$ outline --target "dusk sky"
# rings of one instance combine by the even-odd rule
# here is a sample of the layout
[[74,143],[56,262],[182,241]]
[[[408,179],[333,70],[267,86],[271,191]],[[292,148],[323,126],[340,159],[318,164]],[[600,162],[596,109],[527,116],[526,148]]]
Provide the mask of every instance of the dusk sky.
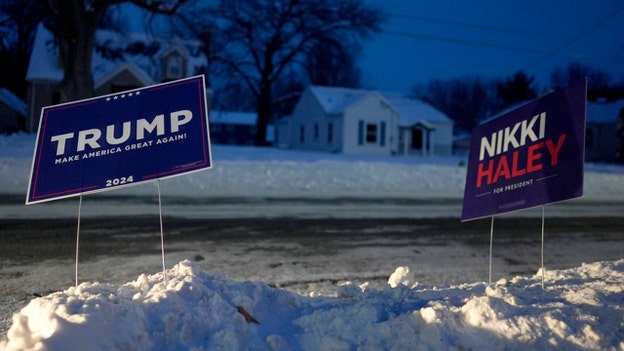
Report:
[[608,73],[617,81],[624,79],[624,2],[605,0],[505,0],[452,1],[448,0],[426,1],[366,0],[386,13],[388,19],[383,26],[383,31],[364,43],[364,49],[358,63],[363,72],[364,87],[399,92],[409,92],[415,84],[425,84],[433,79],[447,79],[478,75],[484,78],[506,78],[521,70],[535,77],[540,87],[548,86],[551,72],[556,68],[566,66],[569,62],[576,61]]

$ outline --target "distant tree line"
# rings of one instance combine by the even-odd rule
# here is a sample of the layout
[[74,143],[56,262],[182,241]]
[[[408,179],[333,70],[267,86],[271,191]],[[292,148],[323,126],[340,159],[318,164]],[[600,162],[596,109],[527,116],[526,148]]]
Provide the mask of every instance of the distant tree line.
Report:
[[[120,5],[130,3],[143,9],[148,18],[147,22],[160,22],[147,31],[160,36],[168,35],[199,40],[207,60],[206,66],[196,74],[205,73],[208,83],[216,92],[212,107],[229,110],[257,111],[258,117],[256,145],[264,144],[267,125],[273,118],[289,114],[303,89],[309,84],[361,88],[361,73],[356,64],[362,42],[380,30],[384,17],[381,11],[360,0],[100,0],[2,0],[0,6],[0,86],[6,87],[23,99],[26,95],[25,78],[37,24],[42,22],[56,35],[64,77],[61,83],[63,93],[62,100],[67,101],[93,96],[94,91],[90,65],[96,28],[107,28],[127,32],[129,25]],[[507,78],[488,80],[478,77],[464,77],[446,80],[434,80],[413,88],[412,95],[429,103],[456,121],[456,132],[467,132],[483,120],[517,104],[534,98],[544,93],[544,88],[538,87],[534,78],[523,72],[518,72]],[[551,88],[556,88],[589,76],[589,100],[604,98],[611,100],[624,97],[624,82],[612,83],[609,75],[578,63],[556,69],[551,76]]]
[[481,122],[517,105],[535,98],[579,80],[588,78],[588,100],[593,101],[600,99],[613,100],[624,98],[624,80],[613,84],[608,74],[577,62],[573,62],[566,66],[558,68],[551,73],[549,88],[540,87],[535,83],[535,78],[520,71],[509,77],[501,79],[485,80],[479,77],[467,77],[445,80],[433,80],[426,84],[415,86],[412,90],[412,95],[416,98],[422,99],[446,114],[455,121],[455,134],[468,133]]

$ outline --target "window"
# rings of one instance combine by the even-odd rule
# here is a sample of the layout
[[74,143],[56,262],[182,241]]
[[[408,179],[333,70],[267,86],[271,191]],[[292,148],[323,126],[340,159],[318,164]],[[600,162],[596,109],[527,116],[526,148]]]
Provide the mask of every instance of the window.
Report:
[[314,139],[317,140],[318,140],[319,136],[319,127],[318,123],[315,123],[314,126]]
[[366,124],[366,142],[369,143],[376,143],[377,141],[377,125],[375,124]]
[[183,75],[183,57],[177,54],[173,54],[167,58],[166,69],[166,74],[167,78],[181,78]]
[[303,126],[300,126],[300,143],[304,143],[305,139],[305,126],[301,125]]
[[328,143],[331,143],[333,140],[333,124],[329,122],[327,131],[328,133]]

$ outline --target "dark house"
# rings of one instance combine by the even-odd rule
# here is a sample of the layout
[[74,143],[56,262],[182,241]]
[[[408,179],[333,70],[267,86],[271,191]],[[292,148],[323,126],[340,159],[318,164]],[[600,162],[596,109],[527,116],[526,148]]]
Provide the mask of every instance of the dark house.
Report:
[[210,127],[210,137],[212,143],[220,144],[241,145],[253,145],[256,132],[257,113],[252,112],[211,111],[209,115]]
[[[187,77],[200,74],[207,63],[198,42],[173,38],[160,38],[144,34],[133,34],[121,33],[109,30],[98,30],[96,33],[92,63],[92,70],[96,95],[103,95]],[[25,129],[29,132],[36,132],[42,107],[60,103],[60,83],[63,78],[63,72],[59,63],[58,50],[53,34],[41,24],[37,30],[26,79],[29,85]]]
[[624,108],[624,99],[611,102],[587,102],[587,109],[586,137],[585,154],[585,160],[589,162],[616,162],[620,150],[620,142],[619,137],[616,132],[617,128],[618,119]]

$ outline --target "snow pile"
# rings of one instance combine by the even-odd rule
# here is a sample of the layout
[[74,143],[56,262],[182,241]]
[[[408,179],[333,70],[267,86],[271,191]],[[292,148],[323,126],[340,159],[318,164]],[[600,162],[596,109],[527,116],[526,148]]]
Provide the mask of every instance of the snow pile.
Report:
[[337,350],[358,349],[375,350],[388,349],[407,350],[493,349],[540,350],[551,349],[624,350],[624,260],[586,264],[578,268],[546,272],[546,290],[541,289],[541,274],[498,281],[494,287],[481,283],[439,288],[425,287],[411,281],[409,268],[400,266],[390,278],[388,287],[381,290],[350,284],[342,285],[336,297],[306,297],[255,282],[236,282],[223,275],[208,275],[190,261],[183,261],[167,272],[167,284],[163,283],[163,274],[141,275],[137,280],[118,286],[95,283],[83,283],[77,287],[36,299],[14,316],[14,323],[8,333],[8,341],[0,346],[7,350],[224,350]]

